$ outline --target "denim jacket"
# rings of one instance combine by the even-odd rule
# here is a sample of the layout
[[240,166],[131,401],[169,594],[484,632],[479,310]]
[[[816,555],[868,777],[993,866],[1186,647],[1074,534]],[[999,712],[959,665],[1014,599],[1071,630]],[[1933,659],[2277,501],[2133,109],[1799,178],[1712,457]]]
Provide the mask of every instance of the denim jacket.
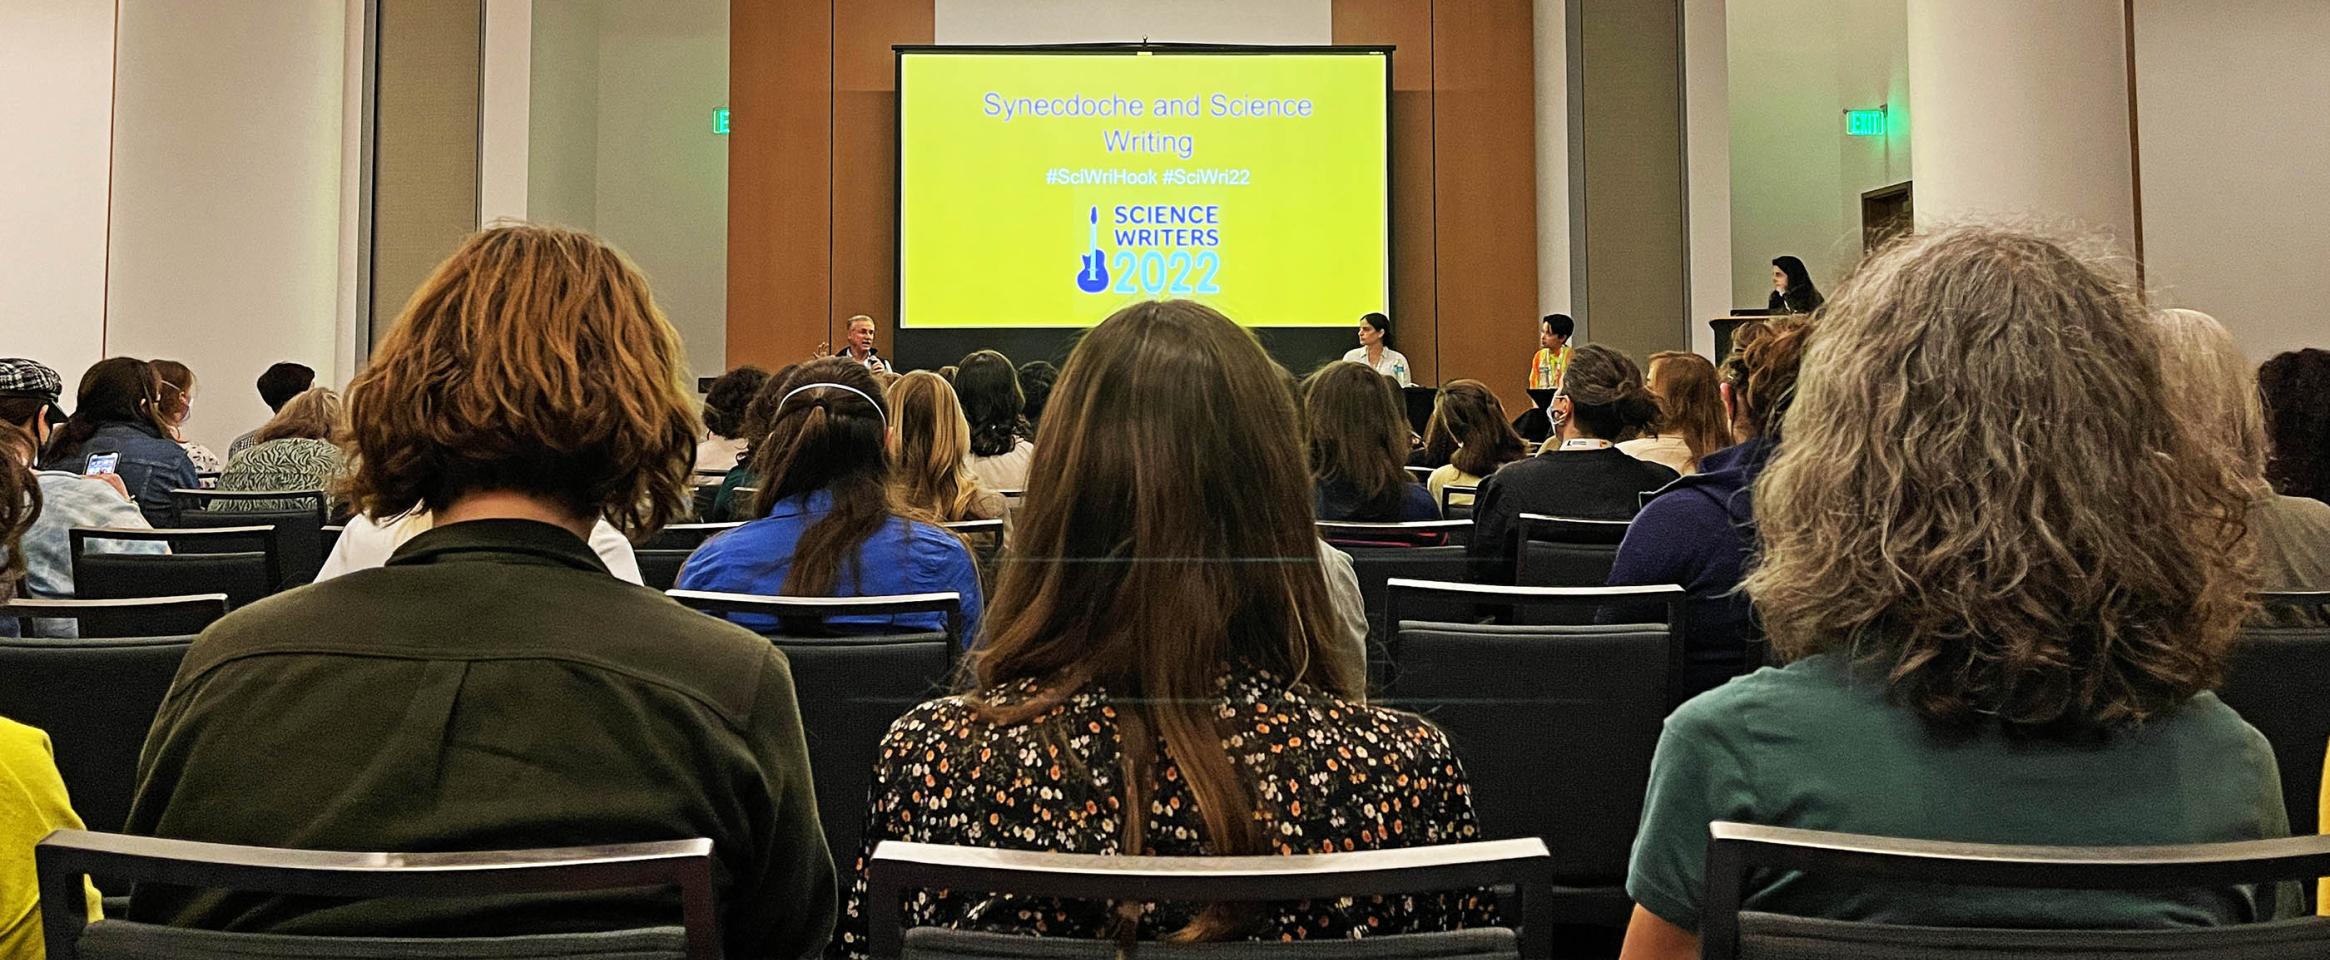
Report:
[[119,453],[116,471],[148,521],[157,528],[174,526],[177,512],[169,493],[173,489],[191,489],[200,485],[194,465],[177,442],[166,437],[150,424],[121,421],[102,424],[74,455],[45,463],[44,468],[82,474],[92,454]]

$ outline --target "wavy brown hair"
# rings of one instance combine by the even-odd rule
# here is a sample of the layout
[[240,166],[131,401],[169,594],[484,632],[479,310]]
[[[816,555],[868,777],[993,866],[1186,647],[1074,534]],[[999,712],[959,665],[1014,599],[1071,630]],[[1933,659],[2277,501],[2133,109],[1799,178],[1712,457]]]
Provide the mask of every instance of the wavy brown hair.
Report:
[[[1330,605],[1319,569],[1308,476],[1296,458],[1268,455],[1301,428],[1282,373],[1250,334],[1208,307],[1186,301],[1135,303],[1104,320],[1077,344],[1051,397],[1010,556],[1000,575],[976,669],[979,708],[993,723],[1041,723],[1062,700],[1091,686],[1111,692],[1125,767],[1121,849],[1128,854],[1146,850],[1146,814],[1162,762],[1154,750],[1160,738],[1194,799],[1208,850],[1224,856],[1268,851],[1252,814],[1258,773],[1227,751],[1217,705],[1219,679],[1226,670],[1264,670],[1283,681],[1357,699],[1362,671],[1332,637]],[[1237,910],[1216,905],[1171,939],[1213,939],[1237,933]],[[1018,698],[1003,688],[1032,681],[1036,695]],[[1061,742],[1086,730],[1050,730]]]
[[2214,684],[2254,579],[2239,555],[2247,497],[2229,484],[2218,460],[2160,411],[2171,408],[2145,306],[2126,279],[2042,237],[1998,228],[1958,227],[1908,240],[1874,255],[1826,305],[1811,334],[1782,445],[1753,490],[1763,554],[1745,581],[1777,651],[1789,659],[1830,652],[1887,681],[1893,700],[1943,728],[1972,729],[1994,722],[2013,735],[2089,735],[2158,717]]
[[27,575],[20,541],[23,534],[36,520],[45,505],[37,479],[27,465],[35,458],[37,446],[32,436],[13,424],[0,422],[0,602],[14,597],[17,584]]
[[1572,349],[1559,392],[1570,399],[1577,428],[1590,438],[1615,441],[1630,439],[1652,425],[1660,415],[1657,400],[1646,387],[1640,368],[1624,354],[1603,345],[1593,344]]
[[514,491],[550,498],[576,517],[602,518],[637,539],[682,516],[690,503],[689,475],[700,427],[678,337],[654,301],[644,277],[622,254],[592,235],[556,227],[512,223],[469,236],[417,290],[365,369],[349,386],[346,402],[355,461],[346,492],[358,511],[383,518],[446,505],[476,491]]
[[1813,324],[1806,315],[1783,315],[1742,328],[1755,331],[1753,336],[1735,342],[1736,347],[1719,372],[1733,391],[1734,423],[1740,441],[1759,437],[1774,441],[1781,439],[1784,416],[1794,397],[1805,346]]
[[970,428],[952,387],[934,372],[916,371],[896,379],[886,390],[886,398],[896,422],[889,435],[893,499],[928,512],[945,521],[970,520],[980,492],[977,476],[969,469]]
[[288,400],[275,415],[254,433],[254,444],[278,439],[299,438],[333,441],[345,434],[343,401],[339,394],[327,387],[314,387]]
[[127,356],[102,359],[85,371],[77,386],[75,411],[51,437],[46,463],[57,464],[78,457],[83,446],[103,425],[119,422],[150,426],[159,437],[171,437],[171,425],[162,415],[162,383],[149,362]]
[[149,360],[161,386],[160,416],[174,429],[190,415],[192,397],[197,381],[190,367],[180,361],[165,359]]
[[1395,382],[1363,364],[1338,360],[1321,367],[1302,383],[1304,417],[1312,475],[1319,484],[1340,482],[1351,486],[1357,497],[1356,517],[1396,515],[1411,479],[1405,468],[1411,434]]
[[1426,429],[1426,459],[1431,462],[1455,464],[1459,471],[1484,478],[1502,465],[1526,457],[1526,446],[1507,420],[1501,403],[1485,383],[1470,378],[1447,382],[1438,393]]
[[1650,356],[1647,379],[1660,411],[1654,429],[1659,435],[1678,437],[1684,441],[1694,468],[1701,458],[1731,444],[1731,433],[1725,415],[1714,365],[1699,354],[1683,351],[1661,351]]

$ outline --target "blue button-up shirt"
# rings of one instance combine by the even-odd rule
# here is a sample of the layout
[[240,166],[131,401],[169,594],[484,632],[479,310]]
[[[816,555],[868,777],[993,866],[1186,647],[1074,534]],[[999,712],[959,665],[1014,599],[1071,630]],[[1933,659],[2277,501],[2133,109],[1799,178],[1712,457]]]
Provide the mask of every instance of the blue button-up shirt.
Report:
[[[832,596],[877,596],[956,591],[962,598],[961,636],[967,646],[976,635],[982,611],[982,596],[977,567],[964,543],[942,527],[893,517],[861,545],[854,563],[844,563]],[[713,537],[688,557],[676,585],[682,589],[780,596],[798,542],[807,528],[830,512],[833,498],[824,490],[780,502],[768,516]],[[837,626],[914,630],[943,630],[943,614],[931,612],[891,616],[837,616],[828,621]],[[762,631],[775,628],[770,618],[742,615],[731,618],[741,625]]]

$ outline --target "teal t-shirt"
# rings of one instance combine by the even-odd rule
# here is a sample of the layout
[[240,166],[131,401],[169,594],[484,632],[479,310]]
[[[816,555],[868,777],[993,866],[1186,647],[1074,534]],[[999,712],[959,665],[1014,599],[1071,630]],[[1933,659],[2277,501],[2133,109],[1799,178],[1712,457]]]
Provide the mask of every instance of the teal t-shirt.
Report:
[[[2264,737],[2209,692],[2167,715],[2095,743],[2013,741],[1995,732],[1939,737],[1912,711],[1890,703],[1881,684],[1854,678],[1835,657],[1814,656],[1779,669],[1765,668],[1696,698],[1669,716],[1652,767],[1643,820],[1633,848],[1627,888],[1636,903],[1686,931],[1700,929],[1708,823],[1719,820],[1880,836],[1966,842],[2111,846],[2233,841],[2287,836],[2289,828],[2272,751]],[[1846,920],[1939,926],[2148,928],[2254,922],[2302,913],[2296,886],[2151,892],[2010,890],[1864,881],[1783,872],[1752,878],[1745,905],[1758,911]]]

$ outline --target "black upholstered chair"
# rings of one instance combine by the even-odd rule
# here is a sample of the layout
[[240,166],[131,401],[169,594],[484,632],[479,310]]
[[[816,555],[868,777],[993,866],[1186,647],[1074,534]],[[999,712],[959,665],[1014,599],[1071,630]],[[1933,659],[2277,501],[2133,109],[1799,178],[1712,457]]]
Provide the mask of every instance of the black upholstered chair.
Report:
[[[1686,595],[1680,586],[1542,588],[1394,580],[1390,582],[1387,613],[1394,627],[1386,703],[1428,717],[1448,735],[1467,773],[1484,838],[1544,837],[1552,851],[1558,922],[1622,929],[1632,906],[1622,889],[1651,764],[1683,653],[1682,610]],[[1589,613],[1602,606],[1662,610],[1667,622],[1608,625],[1525,625],[1422,621],[1409,616],[1423,601],[1472,602],[1490,610],[1513,606],[1577,608]]]
[[53,628],[57,625],[73,625],[72,635],[85,639],[162,637],[198,634],[227,613],[227,597],[220,593],[179,596],[105,600],[89,599],[56,600],[32,598],[14,598],[0,603],[0,615],[18,619],[21,637],[59,636],[65,632]]
[[[2330,619],[2318,619],[2315,626],[2247,627],[2239,634],[2228,660],[2218,696],[2265,736],[2275,752],[2291,830],[2311,833],[2318,828],[2325,744],[2330,744],[2330,706],[2325,705],[2326,691],[2330,691]],[[2282,592],[2257,595],[2262,607],[2319,611],[2330,604],[2330,592]]]
[[[224,593],[231,608],[238,608],[277,592],[285,582],[278,529],[271,524],[197,529],[73,528],[68,532],[77,597],[92,599],[118,599]],[[172,552],[166,555],[146,554],[91,553],[87,548],[89,540],[166,542]]]
[[170,492],[177,509],[177,527],[199,529],[269,525],[276,527],[285,587],[312,583],[330,548],[324,542],[323,527],[329,522],[327,493],[320,490],[251,491],[230,492],[204,489],[177,489]]
[[869,862],[869,937],[872,957],[922,960],[1033,957],[1085,960],[1110,960],[1121,955],[1115,941],[1070,940],[925,927],[902,931],[901,898],[909,890],[941,889],[1094,900],[1213,902],[1267,902],[1514,887],[1520,908],[1506,918],[1522,920],[1518,929],[1494,928],[1436,933],[1383,935],[1357,940],[1193,944],[1141,943],[1139,957],[1280,960],[1365,957],[1380,960],[1543,958],[1552,956],[1550,921],[1544,909],[1552,877],[1544,843],[1530,839],[1325,854],[1223,857],[1149,857],[1070,854],[884,841]]
[[[590,847],[482,852],[346,852],[264,848],[60,829],[34,847],[48,957],[54,960],[152,960],[164,957],[210,960],[503,960],[556,957],[580,960],[716,960],[722,949],[714,890],[712,841],[691,839]],[[680,925],[618,931],[445,938],[293,935],[215,931],[111,919],[89,922],[83,884],[90,874],[138,883],[310,897],[447,899],[524,894],[585,894],[637,888],[677,888]]]
[[1517,541],[1515,580],[1516,585],[1577,587],[1598,586],[1606,584],[1620,544],[1629,526],[1628,521],[1571,518],[1523,513],[1515,526]]
[[77,813],[92,830],[119,830],[124,823],[136,788],[140,753],[150,727],[193,638],[189,635],[141,638],[38,641],[0,641],[0,714],[49,733],[58,769]]
[[1711,825],[1701,929],[1702,957],[1713,960],[2028,960],[2077,957],[2081,960],[2292,960],[2330,956],[2330,918],[2311,917],[2260,924],[2143,930],[1947,928],[1805,918],[1748,910],[1743,904],[1753,873],[1786,870],[1866,881],[2029,889],[2035,897],[2056,890],[2162,890],[2227,887],[2316,876],[2330,871],[2330,836],[2161,847],[2061,847],[2011,846],[1881,838],[1719,821]]

